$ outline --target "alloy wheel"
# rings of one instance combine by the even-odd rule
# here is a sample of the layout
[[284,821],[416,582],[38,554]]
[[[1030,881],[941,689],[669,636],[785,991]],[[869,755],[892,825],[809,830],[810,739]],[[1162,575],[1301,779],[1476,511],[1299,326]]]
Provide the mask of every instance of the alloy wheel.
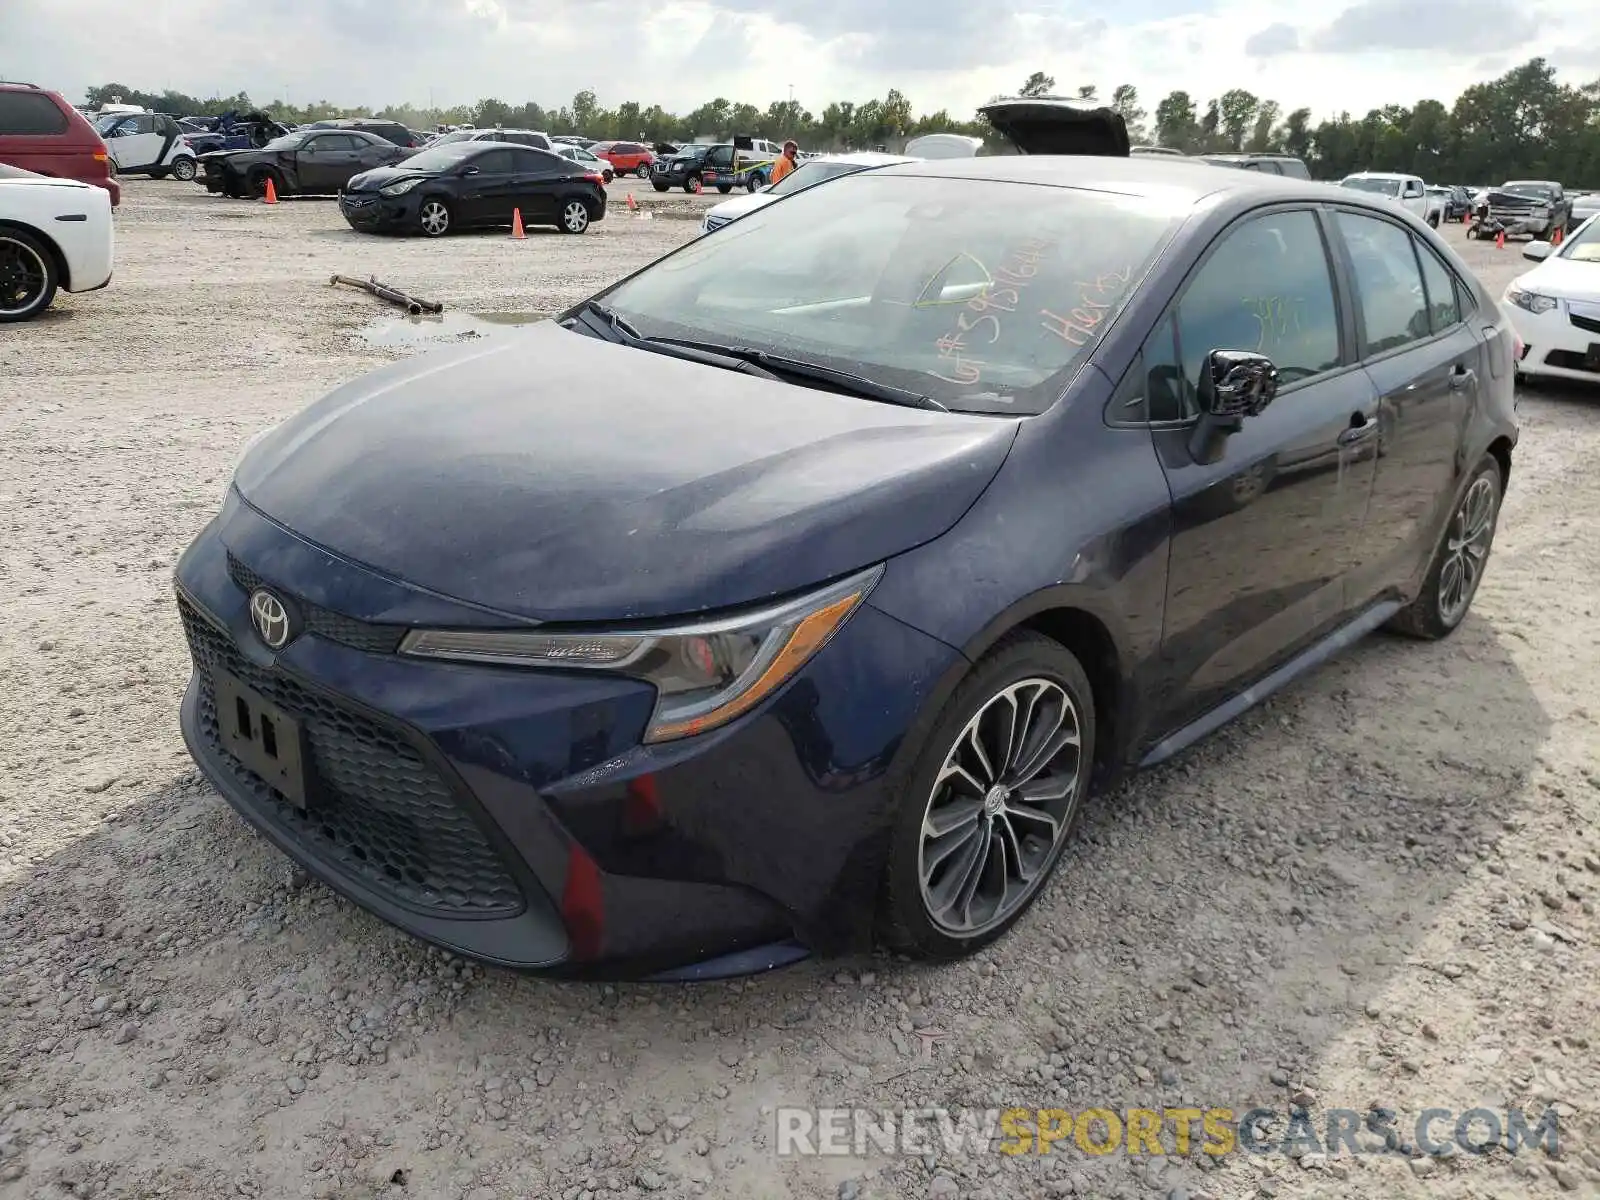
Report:
[[419,224],[425,235],[432,237],[442,236],[448,230],[450,223],[450,215],[448,207],[441,200],[426,200],[419,209]]
[[1059,682],[1032,676],[1004,688],[988,700],[962,729],[937,775],[923,818],[918,873],[923,903],[929,919],[943,931],[965,937],[977,936],[1008,919],[1033,897],[1064,839],[1080,792],[1082,733],[1077,705]]
[[562,219],[564,228],[567,232],[577,234],[582,233],[587,229],[590,219],[587,206],[581,200],[573,200],[568,202],[563,211]]
[[0,316],[19,316],[35,308],[49,287],[50,271],[37,249],[19,240],[4,237],[0,230]]
[[196,163],[192,158],[181,157],[174,161],[171,171],[172,176],[179,181],[186,182],[194,181],[197,171]]
[[1497,505],[1497,490],[1491,477],[1480,476],[1470,486],[1451,522],[1445,544],[1445,558],[1440,570],[1438,587],[1439,619],[1449,628],[1463,619],[1483,574],[1493,537]]

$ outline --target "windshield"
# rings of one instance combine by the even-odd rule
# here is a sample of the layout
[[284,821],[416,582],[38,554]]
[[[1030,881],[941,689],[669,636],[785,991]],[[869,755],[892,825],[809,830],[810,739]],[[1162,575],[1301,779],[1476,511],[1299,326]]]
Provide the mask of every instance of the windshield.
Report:
[[1566,240],[1556,253],[1560,256],[1573,261],[1591,263],[1600,263],[1600,220],[1591,219],[1575,234]]
[[1053,404],[1131,295],[1179,222],[1169,204],[1111,194],[1007,182],[888,175],[864,170],[764,207],[658,262],[604,296],[603,301],[647,336],[690,339],[725,346],[767,350],[933,397],[952,410],[1020,415],[1042,412]]
[[1510,194],[1533,199],[1549,199],[1552,190],[1546,185],[1535,183],[1526,183],[1512,182],[1499,189]]
[[767,189],[768,193],[774,195],[786,195],[831,178],[856,172],[865,168],[860,164],[840,162],[810,162],[797,167],[781,180]]
[[481,144],[471,141],[463,141],[446,144],[436,142],[398,164],[408,169],[426,172],[447,170],[483,149]]
[[1401,181],[1392,179],[1372,178],[1348,178],[1342,181],[1341,186],[1354,190],[1358,190],[1369,193],[1391,196],[1397,196],[1401,194]]
[[107,133],[118,123],[126,119],[128,114],[108,114],[96,119],[95,128],[97,132],[103,135]]

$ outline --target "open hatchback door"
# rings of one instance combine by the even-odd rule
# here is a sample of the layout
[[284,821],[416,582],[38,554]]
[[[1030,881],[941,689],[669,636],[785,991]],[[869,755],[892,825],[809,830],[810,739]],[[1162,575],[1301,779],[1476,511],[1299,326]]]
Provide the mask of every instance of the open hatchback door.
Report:
[[1130,156],[1130,141],[1124,117],[1114,109],[1099,102],[1057,97],[1018,97],[995,101],[981,107],[979,112],[1024,155],[1083,155],[1125,157]]

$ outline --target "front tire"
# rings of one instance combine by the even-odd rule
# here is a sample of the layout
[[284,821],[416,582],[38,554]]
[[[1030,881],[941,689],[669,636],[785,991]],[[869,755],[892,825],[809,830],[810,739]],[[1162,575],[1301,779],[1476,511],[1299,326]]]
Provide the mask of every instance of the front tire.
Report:
[[272,181],[275,193],[280,199],[284,194],[283,180],[275,171],[269,168],[264,168],[253,171],[249,177],[249,192],[252,197],[259,199],[265,197],[268,180]]
[[664,193],[669,190],[669,186],[670,185],[658,182],[653,185],[654,189],[657,193]]
[[1441,218],[1438,213],[1433,213],[1427,218],[1427,222],[1431,228],[1435,229],[1439,228]]
[[1490,557],[1504,486],[1500,465],[1492,455],[1486,455],[1478,464],[1455,505],[1418,596],[1389,622],[1389,627],[1398,633],[1426,640],[1438,640],[1452,633],[1465,619]]
[[580,199],[574,199],[567,202],[563,207],[558,227],[563,233],[575,235],[583,234],[589,226],[591,218],[588,205]]
[[59,286],[59,273],[54,256],[44,243],[32,234],[18,228],[0,227],[0,323],[16,323],[31,319],[49,307]]
[[417,227],[424,236],[432,238],[442,237],[450,231],[452,220],[452,213],[447,202],[437,197],[427,197],[422,201],[418,211]]
[[170,168],[170,174],[174,179],[184,182],[192,182],[197,175],[197,164],[195,159],[184,156],[174,160]]
[[637,178],[644,180],[650,178],[650,165],[642,163],[635,167],[634,173]]
[[1078,659],[1060,643],[1026,630],[1005,637],[978,664],[947,702],[902,787],[882,899],[881,937],[891,948],[921,959],[950,960],[968,956],[1002,936],[1034,902],[1050,876],[1084,803],[1095,753],[1095,713],[1091,685]]

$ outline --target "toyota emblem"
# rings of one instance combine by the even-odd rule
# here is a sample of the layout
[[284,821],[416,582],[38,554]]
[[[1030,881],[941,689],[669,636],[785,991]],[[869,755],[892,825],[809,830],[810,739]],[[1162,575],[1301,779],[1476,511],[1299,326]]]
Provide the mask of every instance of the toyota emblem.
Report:
[[280,649],[289,641],[291,630],[289,614],[282,601],[266,590],[257,590],[250,597],[250,613],[252,625],[264,644],[274,650]]

